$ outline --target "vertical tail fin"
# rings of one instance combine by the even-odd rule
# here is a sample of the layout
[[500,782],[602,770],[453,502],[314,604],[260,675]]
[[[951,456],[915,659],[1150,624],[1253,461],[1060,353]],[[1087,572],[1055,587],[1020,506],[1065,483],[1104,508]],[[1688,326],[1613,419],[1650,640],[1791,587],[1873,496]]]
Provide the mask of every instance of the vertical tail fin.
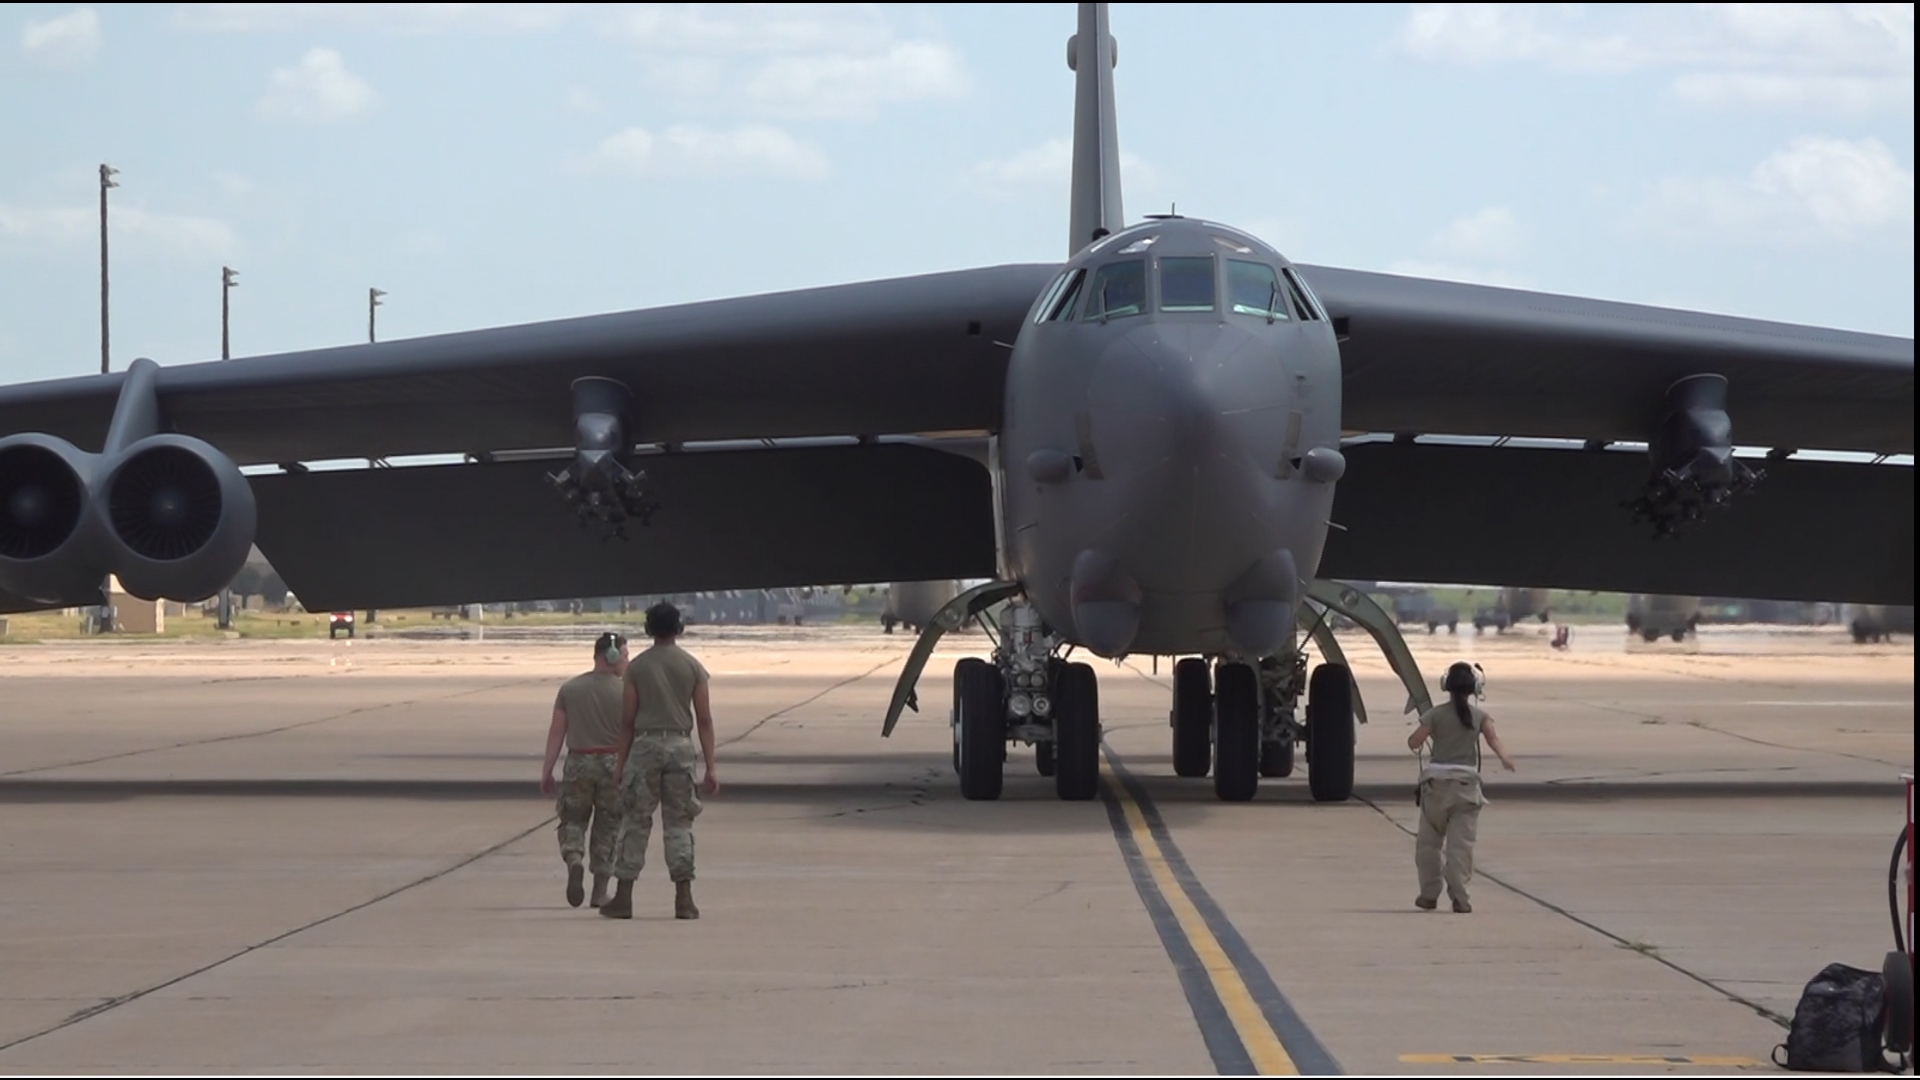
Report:
[[1112,73],[1116,60],[1116,43],[1108,31],[1108,3],[1082,3],[1078,5],[1078,31],[1068,42],[1068,67],[1076,73],[1069,258],[1098,237],[1121,230],[1123,224],[1114,89]]

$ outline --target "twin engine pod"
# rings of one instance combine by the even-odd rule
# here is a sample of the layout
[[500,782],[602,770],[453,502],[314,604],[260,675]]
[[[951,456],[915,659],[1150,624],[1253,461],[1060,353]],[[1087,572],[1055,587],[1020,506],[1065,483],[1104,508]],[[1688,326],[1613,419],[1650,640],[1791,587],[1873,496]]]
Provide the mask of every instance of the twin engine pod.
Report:
[[110,455],[86,453],[62,439],[42,434],[20,434],[0,440],[0,588],[49,606],[83,602],[97,593],[107,573],[115,574],[128,594],[144,599],[202,600],[227,585],[243,566],[255,534],[256,508],[251,488],[232,460],[203,440],[175,434],[151,434]]

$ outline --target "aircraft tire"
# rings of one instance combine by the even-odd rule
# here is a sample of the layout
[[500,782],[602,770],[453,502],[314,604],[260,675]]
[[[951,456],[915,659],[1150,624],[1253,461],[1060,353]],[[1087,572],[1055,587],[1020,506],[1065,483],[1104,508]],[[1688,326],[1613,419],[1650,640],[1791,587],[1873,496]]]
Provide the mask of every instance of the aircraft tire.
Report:
[[1677,629],[1671,632],[1671,639],[1676,643],[1684,641],[1686,632],[1685,629]]
[[969,800],[998,800],[1003,787],[1006,731],[1003,679],[998,669],[984,660],[970,656],[959,661],[955,669],[956,704],[959,723],[957,741],[958,771],[963,797]]
[[1354,722],[1352,677],[1348,668],[1340,664],[1320,664],[1313,672],[1309,682],[1307,758],[1309,789],[1316,802],[1341,802],[1351,798],[1354,785],[1356,742]]
[[1269,741],[1261,743],[1260,764],[1260,776],[1267,778],[1285,778],[1291,776],[1295,766],[1295,744],[1292,739],[1281,741]]
[[1252,799],[1257,790],[1261,752],[1258,678],[1253,668],[1245,663],[1222,663],[1215,671],[1215,714],[1214,783],[1216,795],[1221,801],[1240,802]]
[[1205,660],[1197,658],[1185,658],[1175,664],[1173,692],[1172,754],[1174,771],[1180,777],[1205,777],[1212,766],[1213,710],[1210,673]]
[[1038,773],[1043,777],[1055,777],[1057,763],[1055,743],[1048,741],[1035,744],[1035,762]]
[[1886,953],[1883,962],[1883,978],[1888,1006],[1884,1031],[1884,1044],[1887,1050],[1904,1056],[1912,1049],[1914,1030],[1914,971],[1906,953],[1898,950]]
[[1092,667],[1084,662],[1060,665],[1055,686],[1055,787],[1057,796],[1062,800],[1081,801],[1092,799],[1098,792],[1101,730],[1098,705],[1097,677]]

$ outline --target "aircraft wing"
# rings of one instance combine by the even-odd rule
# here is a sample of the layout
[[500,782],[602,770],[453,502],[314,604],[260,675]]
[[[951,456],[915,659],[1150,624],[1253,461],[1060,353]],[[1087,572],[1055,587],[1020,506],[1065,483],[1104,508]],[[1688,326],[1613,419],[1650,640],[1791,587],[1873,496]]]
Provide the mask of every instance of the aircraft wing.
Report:
[[1707,372],[1725,375],[1734,444],[1774,448],[1914,452],[1914,340],[1524,291],[1316,266],[1298,266],[1333,320],[1343,359],[1343,423],[1356,431],[1644,441],[1660,417],[1665,390],[1682,377]]
[[[635,441],[658,443],[832,435],[869,435],[997,428],[1007,355],[1029,306],[1057,269],[1047,265],[1007,265],[418,338],[161,368],[157,387],[168,430],[205,439],[241,465],[573,446],[570,383],[588,374],[619,379],[633,391]],[[124,375],[119,373],[0,387],[0,435],[43,431],[89,449],[103,442]]]
[[[204,440],[241,465],[280,464],[286,471],[252,476],[258,546],[304,603],[318,610],[892,579],[913,580],[992,574],[994,568],[992,488],[974,437],[915,441],[912,436],[998,429],[1010,342],[1054,266],[1010,265],[348,347],[158,368],[153,383],[161,430]],[[618,379],[632,391],[626,442],[652,448],[632,459],[659,505],[651,527],[628,521],[624,540],[587,527],[542,476],[571,462],[576,439],[571,384],[582,375]],[[0,437],[35,431],[99,451],[127,374],[0,387]],[[452,453],[471,454],[468,465],[309,469],[300,463]],[[68,581],[61,595],[29,599],[0,591],[0,612],[99,602],[94,591]]]
[[[1910,455],[1914,446],[1914,341],[1899,338],[1375,273],[1301,266],[1333,322],[1343,359],[1343,424],[1352,431],[1394,434],[1397,439],[1348,445],[1322,572],[1325,576],[1911,604],[1913,600],[1913,469],[1909,466],[1787,458],[1790,451],[1813,449]],[[1703,372],[1724,375],[1733,444],[1771,449],[1760,485],[1673,536],[1658,537],[1623,507],[1648,483],[1648,454],[1600,448],[1611,442],[1645,443],[1654,434],[1674,382]],[[1580,441],[1587,450],[1497,444],[1513,437]],[[1493,436],[1496,445],[1445,445],[1449,436]]]

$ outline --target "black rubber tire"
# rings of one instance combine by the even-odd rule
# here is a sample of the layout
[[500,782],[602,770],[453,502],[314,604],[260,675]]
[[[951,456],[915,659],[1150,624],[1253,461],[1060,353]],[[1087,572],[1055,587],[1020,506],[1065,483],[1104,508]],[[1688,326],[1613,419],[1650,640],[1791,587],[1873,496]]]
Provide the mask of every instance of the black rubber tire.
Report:
[[1043,777],[1053,777],[1056,772],[1056,748],[1054,743],[1049,741],[1035,743],[1035,762],[1038,773]]
[[1097,676],[1091,666],[1085,663],[1062,664],[1056,669],[1054,705],[1055,733],[1055,787],[1057,796],[1062,800],[1081,801],[1092,799],[1097,794],[1100,773],[1101,733],[1098,702]]
[[1313,672],[1309,680],[1307,758],[1309,789],[1314,800],[1320,802],[1339,802],[1348,800],[1353,793],[1356,754],[1352,680],[1348,667],[1338,664],[1321,664]]
[[999,798],[1003,787],[1006,750],[1005,698],[1000,670],[980,658],[968,657],[956,663],[955,677],[959,724],[959,757],[958,770],[962,795],[969,800],[993,800]]
[[1913,1040],[1915,1003],[1913,981],[1913,967],[1904,951],[1887,952],[1883,962],[1883,976],[1887,1005],[1887,1015],[1883,1038],[1886,1049],[1896,1054],[1906,1055],[1911,1049]]
[[1673,641],[1677,643],[1684,641],[1686,629],[1677,629],[1671,632],[1670,636]]
[[1641,632],[1643,640],[1648,643],[1652,643],[1658,641],[1660,635],[1658,630],[1654,629],[1646,629]]
[[1254,669],[1245,663],[1221,663],[1215,671],[1215,740],[1214,783],[1216,796],[1222,801],[1237,802],[1251,800],[1257,791],[1260,759],[1260,718],[1258,677]]
[[1172,758],[1176,776],[1191,778],[1206,776],[1212,766],[1213,711],[1211,676],[1206,661],[1197,657],[1179,660],[1174,669],[1172,723]]
[[1270,741],[1261,743],[1260,764],[1260,776],[1267,778],[1287,778],[1293,773],[1295,765],[1295,744],[1292,739],[1281,741]]

